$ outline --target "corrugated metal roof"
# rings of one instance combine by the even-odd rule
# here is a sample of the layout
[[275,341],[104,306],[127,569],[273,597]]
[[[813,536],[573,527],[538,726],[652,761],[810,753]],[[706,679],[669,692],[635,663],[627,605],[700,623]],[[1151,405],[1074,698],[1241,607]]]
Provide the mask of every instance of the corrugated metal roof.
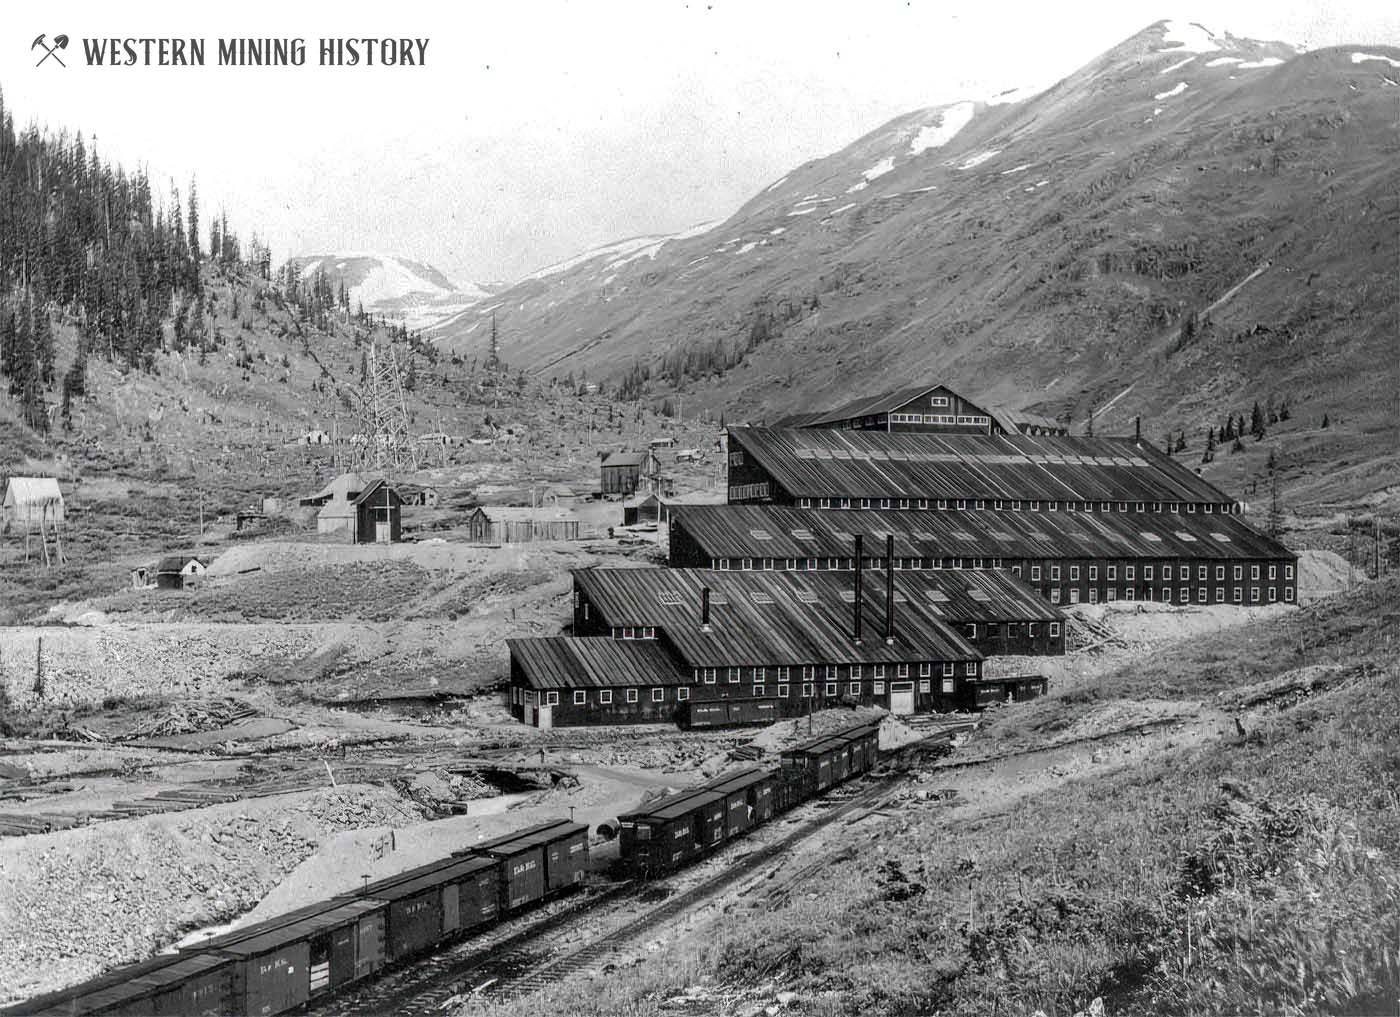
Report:
[[511,854],[531,848],[541,846],[582,833],[587,833],[588,825],[564,819],[558,819],[483,841],[469,847],[467,851],[496,854]]
[[4,504],[8,506],[41,505],[47,502],[61,503],[63,498],[57,479],[46,477],[10,477],[7,483]]
[[[365,913],[376,910],[379,905],[370,900],[339,901],[327,909],[286,924],[272,926],[244,939],[219,945],[217,951],[243,957],[256,956],[305,939],[315,932],[354,922]],[[211,949],[207,943],[200,947],[205,950]],[[248,931],[255,931],[259,927],[253,927]]]
[[701,808],[725,801],[723,793],[702,788],[689,790],[661,799],[644,810],[629,814],[618,818],[636,822],[663,822],[673,820]]
[[[885,611],[883,583],[865,582],[863,599],[863,643],[855,644],[852,638],[854,607],[844,596],[854,585],[851,573],[725,572],[671,568],[605,569],[574,570],[574,580],[606,626],[653,626],[689,667],[708,667],[909,662],[919,660],[981,660],[981,654],[949,625],[941,610],[945,605],[933,603],[920,586],[896,583],[906,599],[896,602],[896,641],[888,645],[883,638]],[[701,589],[711,589],[710,626],[701,629]],[[1048,617],[1049,606],[1027,590],[1037,606],[1035,617]]]
[[906,432],[731,427],[731,448],[742,448],[793,497],[984,499],[1097,502],[1143,502],[1232,504],[1234,500],[1172,458],[1130,438],[1006,435],[940,435]]
[[806,415],[804,426],[814,426],[891,412],[928,393],[945,386],[941,384],[924,385],[903,387],[880,393],[859,397],[833,409]]
[[573,511],[553,506],[480,506],[477,510],[489,520],[496,523],[511,522],[545,522],[578,520],[579,516]]
[[506,640],[513,659],[520,666],[532,688],[571,688],[675,685],[688,684],[693,680],[690,673],[683,670],[668,650],[654,640],[623,641],[604,637],[545,637]]
[[[885,533],[894,533],[897,558],[953,558],[1277,559],[1295,556],[1286,547],[1230,514],[967,511],[963,512],[913,511],[813,511],[781,506],[735,505],[676,508],[671,525],[684,528],[710,558],[808,558],[851,557],[854,534],[862,534],[867,557],[883,557]],[[755,538],[755,532],[766,533],[769,539]]]

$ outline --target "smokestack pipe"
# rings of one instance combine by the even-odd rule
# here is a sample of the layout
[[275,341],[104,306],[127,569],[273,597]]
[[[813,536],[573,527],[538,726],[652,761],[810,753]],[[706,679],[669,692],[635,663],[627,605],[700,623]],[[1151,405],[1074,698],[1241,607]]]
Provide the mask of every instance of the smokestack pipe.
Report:
[[703,586],[701,593],[701,631],[709,631],[710,627],[710,590],[708,586]]
[[887,535],[886,552],[886,583],[887,605],[885,640],[888,643],[893,643],[895,638],[895,623],[894,619],[895,611],[894,588],[894,536],[891,532]]
[[863,568],[863,537],[858,533],[854,538],[854,615],[853,642],[858,645],[862,643]]
[[1135,416],[1135,441],[1140,443],[1141,439],[1141,420],[1140,416]]

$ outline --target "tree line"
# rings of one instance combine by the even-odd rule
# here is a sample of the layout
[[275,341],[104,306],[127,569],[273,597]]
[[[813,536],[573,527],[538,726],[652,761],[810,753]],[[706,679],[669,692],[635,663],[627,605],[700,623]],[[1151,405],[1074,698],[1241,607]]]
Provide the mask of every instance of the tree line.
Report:
[[[267,278],[271,252],[255,238],[246,250],[222,213],[209,222],[207,247],[202,241],[199,202],[194,181],[185,197],[172,182],[167,195],[158,199],[145,169],[130,172],[104,159],[81,136],[29,127],[19,131],[0,93],[0,380],[18,401],[25,424],[41,434],[51,427],[49,394],[60,382],[54,341],[56,321],[74,327],[78,348],[61,375],[63,405],[85,392],[86,362],[94,355],[133,369],[152,370],[157,351],[201,342],[201,330],[189,324],[203,319],[201,267],[253,265]],[[173,339],[165,335],[168,322],[175,323]]]

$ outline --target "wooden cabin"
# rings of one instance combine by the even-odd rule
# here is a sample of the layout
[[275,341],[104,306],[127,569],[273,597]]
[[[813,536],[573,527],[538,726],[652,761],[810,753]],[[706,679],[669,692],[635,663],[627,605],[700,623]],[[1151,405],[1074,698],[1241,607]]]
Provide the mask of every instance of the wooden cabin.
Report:
[[574,540],[580,539],[582,532],[582,521],[570,510],[547,506],[481,506],[472,512],[467,521],[468,540],[474,543],[502,544]]

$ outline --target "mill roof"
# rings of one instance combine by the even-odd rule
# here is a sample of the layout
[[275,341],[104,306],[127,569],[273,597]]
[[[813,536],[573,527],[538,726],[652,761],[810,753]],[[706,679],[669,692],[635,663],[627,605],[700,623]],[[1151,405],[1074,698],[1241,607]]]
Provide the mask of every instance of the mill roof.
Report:
[[602,460],[602,467],[615,467],[638,466],[642,465],[648,460],[649,452],[619,451],[611,453]]
[[1197,502],[1228,504],[1234,500],[1152,445],[1129,438],[1007,435],[936,435],[927,433],[738,427],[730,428],[731,447],[740,447],[794,497],[1065,500],[1091,502]]
[[512,658],[521,668],[530,686],[539,689],[584,688],[615,688],[627,686],[659,686],[689,684],[693,679],[663,646],[652,640],[623,641],[605,637],[556,637],[507,639]]
[[672,524],[686,531],[710,558],[816,558],[852,556],[854,534],[863,535],[866,556],[883,556],[885,534],[895,535],[895,556],[908,558],[981,557],[1017,558],[1276,559],[1294,556],[1284,545],[1247,525],[1240,517],[1224,513],[1050,512],[978,511],[951,512],[869,511],[856,512],[803,510],[784,506],[736,505],[676,507]]
[[[786,663],[835,664],[981,659],[981,654],[951,627],[943,613],[944,603],[930,598],[926,588],[896,583],[896,641],[889,645],[883,639],[885,608],[883,583],[865,581],[862,600],[863,643],[853,642],[853,580],[850,573],[728,572],[662,568],[592,568],[573,571],[576,587],[585,594],[605,625],[654,627],[689,667],[758,666]],[[701,627],[701,604],[703,588],[710,588],[710,623],[707,630]],[[1036,617],[1045,617],[1044,610],[1037,597]]]

